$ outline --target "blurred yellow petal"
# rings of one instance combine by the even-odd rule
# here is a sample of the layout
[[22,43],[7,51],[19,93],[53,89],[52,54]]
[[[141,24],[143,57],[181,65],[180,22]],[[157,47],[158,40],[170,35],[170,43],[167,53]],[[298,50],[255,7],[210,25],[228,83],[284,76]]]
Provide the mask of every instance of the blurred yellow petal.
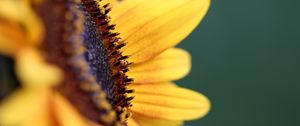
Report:
[[21,82],[27,86],[37,87],[38,86],[47,86],[51,85],[58,84],[62,78],[62,73],[56,66],[49,64],[45,62],[40,53],[36,50],[32,48],[26,48],[28,49],[23,49],[17,57],[16,62],[16,72]]
[[127,120],[128,126],[141,126],[131,117]]
[[146,62],[130,67],[130,72],[129,70],[128,74],[130,78],[134,78],[134,83],[146,83],[163,82],[167,81],[180,79],[188,74],[191,68],[191,59],[189,53],[184,50],[176,48],[171,48],[162,53],[153,59],[147,62]]
[[211,0],[125,0],[117,4],[113,4],[113,8],[110,14],[113,23],[117,24],[116,29],[117,32],[121,33],[121,37],[129,44],[122,49],[126,55],[130,55],[132,56],[128,59],[132,62],[137,63],[142,62],[148,60],[157,55],[166,49],[176,45],[177,44],[191,33],[192,31],[198,24],[204,16],[208,9]]
[[149,117],[134,113],[133,112],[133,117],[131,118],[135,118],[133,119],[137,121],[135,122],[138,122],[139,126],[179,126],[183,125],[183,122],[181,121],[174,121],[168,120],[157,118]]
[[70,103],[63,98],[60,94],[56,93],[55,95],[54,102],[54,109],[55,115],[58,119],[59,122],[61,126],[87,126],[87,122],[85,122],[84,118],[74,109]]
[[21,27],[17,24],[12,22],[4,21],[0,21],[0,53],[5,55],[13,57],[14,56],[25,46],[27,45],[26,42],[26,37],[22,32]]
[[1,0],[0,3],[0,20],[5,20],[17,23],[21,25],[24,29],[22,29],[22,32],[27,36],[26,38],[27,42],[31,43],[32,44],[37,44],[41,42],[43,37],[44,32],[43,29],[43,25],[41,21],[31,8],[27,0]]
[[3,126],[51,126],[50,123],[48,111],[48,107],[49,94],[49,90],[42,88],[37,89],[35,88],[24,88],[22,89],[17,91],[7,99],[2,102],[0,106],[0,125]]
[[151,84],[133,85],[129,87],[135,90],[135,93],[131,94],[135,97],[132,102],[133,106],[129,109],[134,112],[143,115],[155,118],[159,118],[169,120],[190,120],[200,118],[207,114],[210,108],[210,103],[208,99],[203,95],[193,91],[175,86],[171,83],[163,83],[159,84]]

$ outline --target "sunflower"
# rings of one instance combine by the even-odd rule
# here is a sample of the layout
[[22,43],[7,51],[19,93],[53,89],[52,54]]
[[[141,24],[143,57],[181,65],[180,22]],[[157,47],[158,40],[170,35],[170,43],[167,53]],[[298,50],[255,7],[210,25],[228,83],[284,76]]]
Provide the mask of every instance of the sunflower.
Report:
[[149,126],[166,125],[170,126],[182,125],[184,121],[200,118],[207,114],[210,108],[210,102],[205,96],[196,92],[176,86],[172,81],[182,78],[190,71],[190,56],[185,50],[174,47],[196,27],[207,11],[210,4],[209,0],[154,0],[148,1],[140,0],[18,0],[0,0],[0,53],[13,59],[15,63],[15,70],[22,87],[1,102],[0,111],[0,125],[7,126],[23,125],[38,126],[67,126],[110,125]]

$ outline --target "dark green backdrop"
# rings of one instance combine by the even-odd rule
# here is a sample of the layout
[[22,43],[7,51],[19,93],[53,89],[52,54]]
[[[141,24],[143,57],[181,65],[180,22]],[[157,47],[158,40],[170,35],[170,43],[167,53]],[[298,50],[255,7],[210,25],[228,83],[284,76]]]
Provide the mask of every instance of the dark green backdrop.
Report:
[[188,126],[300,126],[300,62],[299,58],[300,50],[300,13],[300,1],[292,0],[212,0],[211,7],[207,15],[200,25],[179,47],[187,49],[192,54],[193,60],[193,67],[189,76],[177,82],[182,86],[187,87],[203,93],[211,99],[212,103],[212,109],[208,116],[200,120],[187,123]]

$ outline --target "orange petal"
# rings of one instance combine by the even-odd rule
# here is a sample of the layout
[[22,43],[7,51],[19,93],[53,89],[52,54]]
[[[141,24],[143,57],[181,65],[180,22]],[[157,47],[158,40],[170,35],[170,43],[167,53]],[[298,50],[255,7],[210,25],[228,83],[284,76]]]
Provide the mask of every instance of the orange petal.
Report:
[[175,48],[171,48],[162,53],[149,61],[130,67],[130,71],[128,73],[129,77],[134,79],[134,83],[147,83],[162,82],[180,79],[188,74],[191,68],[191,59],[189,53],[181,49]]
[[112,22],[117,25],[115,31],[121,33],[121,37],[129,44],[123,48],[124,54],[132,56],[128,59],[132,62],[137,63],[142,62],[148,60],[157,55],[168,48],[174,46],[190,34],[193,30],[198,24],[204,16],[208,9],[211,0],[125,0],[117,4],[113,4],[113,8],[110,14],[112,18]]
[[131,110],[132,111],[142,115],[148,116],[154,118],[159,118],[169,120],[190,120],[200,118],[207,114],[210,108],[210,103],[208,99],[203,95],[193,91],[175,86],[171,83],[163,83],[159,84],[152,84],[134,85],[128,86],[136,91],[132,94],[135,98],[133,100]]
[[22,28],[16,23],[5,21],[0,21],[0,53],[8,56],[13,57],[23,48],[28,45],[27,44],[26,41],[26,37],[22,31]]

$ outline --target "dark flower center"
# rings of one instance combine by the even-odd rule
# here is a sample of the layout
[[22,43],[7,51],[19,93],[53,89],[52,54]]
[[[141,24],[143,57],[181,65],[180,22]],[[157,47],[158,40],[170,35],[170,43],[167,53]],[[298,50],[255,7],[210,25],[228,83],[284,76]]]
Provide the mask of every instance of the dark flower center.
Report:
[[107,16],[110,10],[109,5],[99,5],[99,2],[92,0],[83,0],[75,2],[79,0],[44,0],[44,2],[38,5],[34,5],[34,7],[40,16],[45,25],[46,33],[41,49],[48,62],[56,65],[64,71],[64,80],[60,85],[54,88],[65,96],[78,110],[83,115],[89,119],[105,125],[126,125],[126,120],[129,116],[128,108],[131,106],[130,101],[134,98],[125,96],[128,93],[133,93],[125,87],[133,81],[125,75],[130,64],[126,60],[129,56],[123,56],[120,50],[126,44],[118,37],[118,33],[113,32],[115,26],[110,24],[110,17]]

